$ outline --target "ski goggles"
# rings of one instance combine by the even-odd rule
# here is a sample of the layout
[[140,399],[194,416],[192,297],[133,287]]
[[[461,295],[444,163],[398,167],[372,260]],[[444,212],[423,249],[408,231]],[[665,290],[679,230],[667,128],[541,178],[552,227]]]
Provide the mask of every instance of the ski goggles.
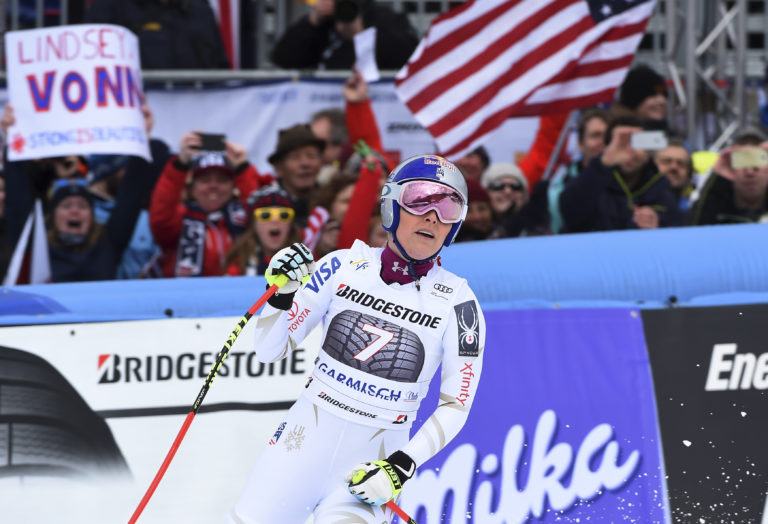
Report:
[[262,222],[267,222],[275,220],[287,223],[292,222],[295,216],[295,213],[294,209],[287,207],[263,207],[254,209],[254,216],[257,221]]
[[466,214],[464,199],[458,191],[448,186],[427,180],[412,180],[401,185],[393,184],[388,184],[384,187],[389,187],[389,193],[382,195],[396,200],[400,206],[408,212],[415,215],[423,215],[434,210],[441,222],[449,224],[456,223],[464,219]]

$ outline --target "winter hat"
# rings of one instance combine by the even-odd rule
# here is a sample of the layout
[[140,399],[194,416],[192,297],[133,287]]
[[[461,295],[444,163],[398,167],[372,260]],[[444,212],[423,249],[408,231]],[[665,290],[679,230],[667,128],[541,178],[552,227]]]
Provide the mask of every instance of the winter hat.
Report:
[[295,203],[287,192],[277,184],[273,184],[259,189],[251,193],[247,200],[248,207],[250,211],[264,207],[287,207],[295,209]]
[[88,162],[91,169],[89,180],[92,183],[103,179],[115,173],[121,169],[127,167],[130,157],[127,155],[94,154],[89,157]]
[[500,178],[507,176],[513,177],[522,184],[524,192],[528,192],[528,181],[521,169],[515,163],[493,163],[483,173],[481,179],[482,186],[486,189]]
[[490,197],[487,192],[480,183],[475,180],[470,179],[466,179],[467,188],[468,192],[468,205],[477,202],[485,202],[490,203]]
[[192,174],[194,176],[208,169],[213,168],[221,169],[231,175],[234,175],[234,171],[228,161],[224,151],[204,151],[204,152],[194,155],[190,161]]
[[314,134],[308,125],[304,124],[297,124],[289,128],[285,129],[279,131],[277,145],[275,151],[268,157],[268,161],[274,165],[289,153],[299,148],[309,145],[316,146],[321,154],[325,148],[325,142]]
[[647,98],[660,94],[666,97],[667,93],[666,83],[663,77],[647,65],[641,64],[630,70],[627,74],[620,88],[619,102],[626,107],[634,110]]
[[93,207],[93,196],[85,180],[81,178],[72,178],[68,179],[59,179],[55,181],[51,189],[50,205],[49,209],[53,210],[66,198],[72,196],[80,196],[86,199],[90,206]]

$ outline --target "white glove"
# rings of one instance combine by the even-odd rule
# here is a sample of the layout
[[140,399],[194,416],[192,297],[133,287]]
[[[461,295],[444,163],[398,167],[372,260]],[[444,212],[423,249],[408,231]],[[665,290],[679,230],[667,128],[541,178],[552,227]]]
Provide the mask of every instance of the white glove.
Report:
[[350,492],[362,501],[372,505],[382,505],[393,499],[401,492],[403,483],[412,477],[415,471],[415,463],[404,452],[397,451],[385,460],[361,463],[354,467],[345,477]]
[[[299,289],[301,285],[307,281],[315,270],[315,264],[312,253],[306,246],[299,242],[297,242],[277,252],[271,259],[265,274],[268,285],[278,284],[279,288],[275,294],[290,294],[295,293]],[[283,274],[286,278],[280,278]],[[287,282],[282,282],[287,278]]]

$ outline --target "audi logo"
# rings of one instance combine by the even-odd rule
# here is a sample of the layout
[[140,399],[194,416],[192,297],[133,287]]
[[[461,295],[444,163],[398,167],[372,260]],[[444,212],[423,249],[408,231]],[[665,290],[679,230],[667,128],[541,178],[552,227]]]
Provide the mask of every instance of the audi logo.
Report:
[[433,288],[440,292],[448,294],[448,293],[452,293],[453,289],[449,287],[439,283],[435,283]]

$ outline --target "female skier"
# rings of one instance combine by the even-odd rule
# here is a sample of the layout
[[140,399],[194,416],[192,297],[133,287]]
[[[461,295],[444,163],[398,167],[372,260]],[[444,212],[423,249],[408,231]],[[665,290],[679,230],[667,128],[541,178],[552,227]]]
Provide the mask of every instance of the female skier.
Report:
[[[454,239],[467,213],[467,188],[461,172],[451,163],[440,156],[424,155],[407,159],[392,171],[382,191],[382,222],[389,235],[385,248],[372,248],[358,240],[351,248],[328,253],[316,265],[308,248],[297,242],[274,255],[265,274],[269,284],[284,274],[290,279],[270,299],[256,321],[256,350],[260,361],[271,362],[283,358],[322,321],[323,341],[311,378],[254,466],[242,494],[227,518],[227,523],[301,524],[312,514],[316,524],[347,522],[374,523],[390,522],[392,515],[384,504],[396,497],[419,466],[442,449],[460,430],[469,414],[480,375],[485,336],[484,319],[477,300],[465,280],[441,268],[437,254]],[[409,430],[436,369],[443,363],[438,407],[411,439]]]

